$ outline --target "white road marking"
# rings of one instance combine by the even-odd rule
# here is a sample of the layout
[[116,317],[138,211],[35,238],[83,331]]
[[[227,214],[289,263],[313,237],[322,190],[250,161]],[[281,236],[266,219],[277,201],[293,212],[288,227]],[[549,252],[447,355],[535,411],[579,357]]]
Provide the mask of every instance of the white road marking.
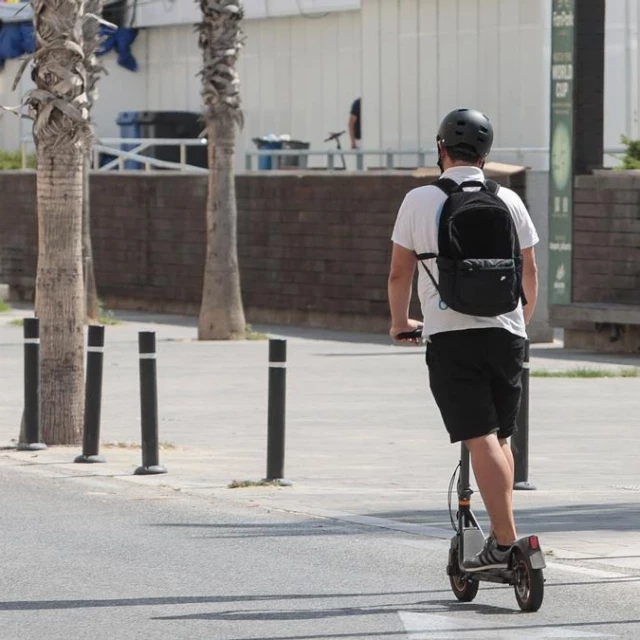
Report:
[[517,630],[513,624],[508,624],[502,629],[486,626],[487,622],[473,618],[461,616],[455,617],[437,614],[427,614],[411,612],[398,612],[410,640],[451,640],[451,638],[471,638],[475,640],[486,639],[497,640],[501,639],[508,640],[531,640],[569,638],[605,638],[618,637],[613,635],[589,632],[562,627],[555,627],[551,625],[542,627],[534,626],[528,627],[526,622],[517,625]]
[[547,568],[553,570],[557,570],[600,578],[622,578],[629,577],[629,574],[622,573],[584,567],[564,564],[555,562],[547,562]]

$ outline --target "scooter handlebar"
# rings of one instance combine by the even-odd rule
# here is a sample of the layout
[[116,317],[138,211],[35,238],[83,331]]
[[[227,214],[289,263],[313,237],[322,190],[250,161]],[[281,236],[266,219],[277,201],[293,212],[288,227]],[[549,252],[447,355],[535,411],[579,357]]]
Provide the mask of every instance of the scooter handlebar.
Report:
[[324,142],[328,142],[330,141],[340,139],[338,138],[346,133],[346,131],[343,131],[339,132],[330,132],[329,136],[328,138],[324,140]]

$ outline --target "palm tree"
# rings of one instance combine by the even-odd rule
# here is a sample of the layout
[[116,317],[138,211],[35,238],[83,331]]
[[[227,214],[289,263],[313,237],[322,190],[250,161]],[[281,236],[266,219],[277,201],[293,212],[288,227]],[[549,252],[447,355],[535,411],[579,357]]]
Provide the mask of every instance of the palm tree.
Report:
[[209,179],[207,209],[207,246],[203,293],[199,318],[198,337],[203,340],[241,339],[245,337],[246,327],[242,302],[237,254],[237,210],[235,190],[234,162],[237,127],[242,123],[241,101],[236,63],[244,38],[241,28],[243,14],[239,0],[198,0],[202,13],[202,22],[198,25],[199,45],[203,53],[202,92],[209,143]]
[[[99,321],[99,305],[95,277],[91,236],[90,195],[91,146],[87,145],[85,152],[83,171],[83,209],[82,232],[82,247],[84,282],[85,316],[86,322],[93,323]],[[83,40],[84,58],[86,73],[86,90],[89,113],[90,115],[98,94],[97,85],[102,73],[106,72],[105,68],[99,64],[95,53],[101,41],[99,16],[102,12],[103,0],[85,0],[85,12],[83,24]]]
[[88,117],[82,31],[84,0],[32,0],[36,38],[37,42],[32,75],[36,86],[27,99],[34,122],[33,130],[37,153],[37,193],[39,246],[36,285],[36,312],[40,320],[41,352],[41,403],[43,440],[49,444],[77,444],[80,438],[83,418],[83,311],[82,236],[83,165],[85,150],[91,136]]

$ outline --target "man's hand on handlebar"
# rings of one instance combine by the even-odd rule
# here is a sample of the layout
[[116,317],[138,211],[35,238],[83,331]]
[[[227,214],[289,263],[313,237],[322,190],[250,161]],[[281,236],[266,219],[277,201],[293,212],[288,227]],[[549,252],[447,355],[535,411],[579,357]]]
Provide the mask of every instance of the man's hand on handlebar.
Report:
[[416,320],[409,319],[406,324],[391,327],[389,334],[391,338],[396,344],[409,346],[412,345],[419,345],[422,341],[422,330],[423,324]]

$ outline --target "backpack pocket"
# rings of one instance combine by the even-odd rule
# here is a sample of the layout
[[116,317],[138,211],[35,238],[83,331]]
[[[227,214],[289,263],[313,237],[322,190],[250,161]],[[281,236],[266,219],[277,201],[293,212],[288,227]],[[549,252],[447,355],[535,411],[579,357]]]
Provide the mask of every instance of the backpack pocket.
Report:
[[457,260],[440,256],[437,260],[439,272],[439,291],[443,302],[452,309],[461,313],[477,316],[492,317],[508,313],[516,309],[520,300],[521,290],[522,259],[471,259]]

